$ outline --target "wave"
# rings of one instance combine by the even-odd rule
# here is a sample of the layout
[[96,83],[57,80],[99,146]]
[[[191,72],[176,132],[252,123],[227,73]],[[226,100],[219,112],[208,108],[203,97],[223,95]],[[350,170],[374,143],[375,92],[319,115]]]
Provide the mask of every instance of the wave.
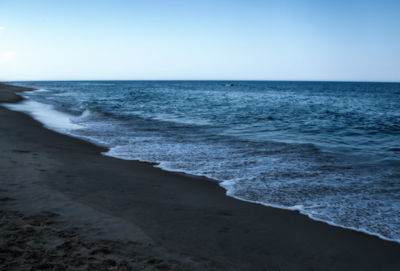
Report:
[[[387,163],[388,158],[371,160],[367,152],[360,154],[355,146],[362,145],[366,151],[370,146],[376,147],[383,133],[363,134],[362,129],[354,130],[354,123],[368,125],[376,119],[365,115],[361,117],[346,113],[330,119],[323,118],[324,127],[319,126],[319,118],[310,118],[310,112],[305,104],[298,107],[286,104],[292,97],[283,96],[283,108],[274,107],[268,111],[266,106],[275,96],[253,98],[250,94],[224,92],[219,96],[214,93],[200,96],[206,100],[206,104],[183,104],[183,111],[178,110],[177,104],[181,98],[182,89],[171,94],[163,89],[160,95],[143,90],[135,92],[134,88],[129,88],[129,96],[134,94],[135,100],[129,100],[117,89],[104,90],[98,89],[90,90],[91,83],[86,83],[83,90],[79,88],[75,91],[59,90],[41,93],[30,92],[26,97],[46,104],[36,105],[36,110],[49,110],[41,118],[35,117],[48,128],[86,140],[110,149],[102,154],[122,159],[149,162],[164,170],[206,177],[216,181],[225,189],[228,196],[242,200],[271,207],[296,211],[313,219],[335,226],[359,231],[390,241],[400,242],[400,203],[395,193],[399,188],[396,156],[398,152],[396,145],[387,145],[379,151],[391,152],[392,165]],[[392,129],[397,120],[386,114],[387,124],[378,127],[391,127],[394,140],[397,132]],[[322,98],[316,97],[310,104],[318,112],[325,112],[323,108],[315,105]],[[288,138],[290,125],[297,127],[302,132]],[[63,121],[48,121],[45,117],[59,114]],[[28,111],[26,104],[24,112],[34,115],[34,106]],[[235,104],[231,104],[233,97],[240,107],[232,110]],[[321,133],[315,127],[327,129],[328,134]],[[337,137],[330,137],[330,128]],[[220,104],[224,98],[231,103]],[[328,112],[335,112],[336,108],[330,108]],[[338,148],[338,143],[348,145]],[[215,99],[208,104],[209,97]],[[391,115],[396,114],[397,110],[392,110]],[[302,96],[298,103],[304,102]],[[396,108],[392,102],[390,108]],[[375,140],[371,146],[371,138]],[[355,154],[347,154],[349,150]]]
[[36,120],[42,123],[46,127],[54,130],[58,132],[64,132],[83,128],[83,126],[77,124],[72,122],[71,120],[74,116],[55,110],[52,105],[45,104],[30,100],[25,100],[20,103],[14,104],[2,104],[7,108],[12,110],[26,113],[33,117]]

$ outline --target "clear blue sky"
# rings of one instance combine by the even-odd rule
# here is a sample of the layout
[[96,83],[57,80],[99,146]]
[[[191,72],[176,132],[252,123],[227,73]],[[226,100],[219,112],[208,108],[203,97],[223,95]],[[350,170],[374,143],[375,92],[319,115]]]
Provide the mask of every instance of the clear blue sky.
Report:
[[225,79],[286,80],[339,80],[362,81],[400,81],[400,1],[351,1],[302,1],[222,1],[216,0],[188,1],[128,1],[116,0],[112,1],[12,0],[0,0],[0,80],[114,79]]

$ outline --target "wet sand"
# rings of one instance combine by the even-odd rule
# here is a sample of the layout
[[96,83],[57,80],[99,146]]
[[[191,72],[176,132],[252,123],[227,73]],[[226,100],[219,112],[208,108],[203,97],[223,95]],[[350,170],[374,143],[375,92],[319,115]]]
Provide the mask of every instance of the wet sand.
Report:
[[[358,232],[335,227],[315,221],[297,213],[244,202],[225,196],[225,191],[213,181],[160,170],[147,163],[121,160],[100,155],[105,149],[77,139],[48,130],[28,116],[0,107],[0,201],[1,229],[0,270],[20,270],[43,269],[104,270],[400,270],[400,245]],[[0,84],[0,102],[17,102],[21,100],[14,92],[27,90]],[[41,251],[38,256],[34,251]]]

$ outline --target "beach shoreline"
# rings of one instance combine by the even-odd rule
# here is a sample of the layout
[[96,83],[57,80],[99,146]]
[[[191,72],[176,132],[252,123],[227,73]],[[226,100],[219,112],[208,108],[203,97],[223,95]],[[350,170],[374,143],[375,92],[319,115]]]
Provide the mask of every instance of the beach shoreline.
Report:
[[[226,196],[225,190],[216,183],[185,175],[161,170],[148,163],[122,160],[101,155],[104,149],[87,142],[48,130],[29,116],[0,107],[0,116],[3,120],[0,129],[2,135],[0,145],[2,149],[1,161],[2,191],[2,221],[11,221],[23,228],[24,222],[15,222],[18,216],[28,217],[37,214],[58,214],[38,218],[39,222],[56,218],[69,221],[67,227],[79,227],[81,235],[91,237],[88,229],[97,228],[96,237],[114,242],[101,244],[116,248],[125,240],[130,240],[137,245],[132,250],[143,251],[145,260],[140,261],[120,252],[115,252],[116,264],[123,268],[123,264],[138,268],[135,264],[140,264],[141,268],[175,270],[183,269],[192,270],[397,270],[400,266],[400,245],[362,233],[332,226],[312,220],[296,212],[272,208],[237,200]],[[0,102],[18,102],[22,99],[15,93],[29,89],[1,84],[0,89]],[[92,260],[94,265],[109,259],[99,252],[98,258]],[[16,261],[8,251],[4,265]],[[89,268],[87,262],[78,268]],[[25,268],[29,263],[18,262]],[[128,263],[124,262],[124,256],[129,258]],[[158,255],[154,262],[152,255]],[[78,241],[73,246],[80,246]]]

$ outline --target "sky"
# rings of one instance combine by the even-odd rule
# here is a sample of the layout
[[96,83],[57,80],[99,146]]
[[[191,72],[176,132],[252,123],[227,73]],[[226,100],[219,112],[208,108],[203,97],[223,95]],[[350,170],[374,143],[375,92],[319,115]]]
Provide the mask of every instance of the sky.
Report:
[[0,0],[0,80],[6,81],[21,80],[325,80],[352,81],[389,81],[400,82],[400,1],[339,0],[333,1],[299,0],[295,1],[220,0],[184,1],[169,0],[165,1],[148,0],[144,1],[62,0]]

